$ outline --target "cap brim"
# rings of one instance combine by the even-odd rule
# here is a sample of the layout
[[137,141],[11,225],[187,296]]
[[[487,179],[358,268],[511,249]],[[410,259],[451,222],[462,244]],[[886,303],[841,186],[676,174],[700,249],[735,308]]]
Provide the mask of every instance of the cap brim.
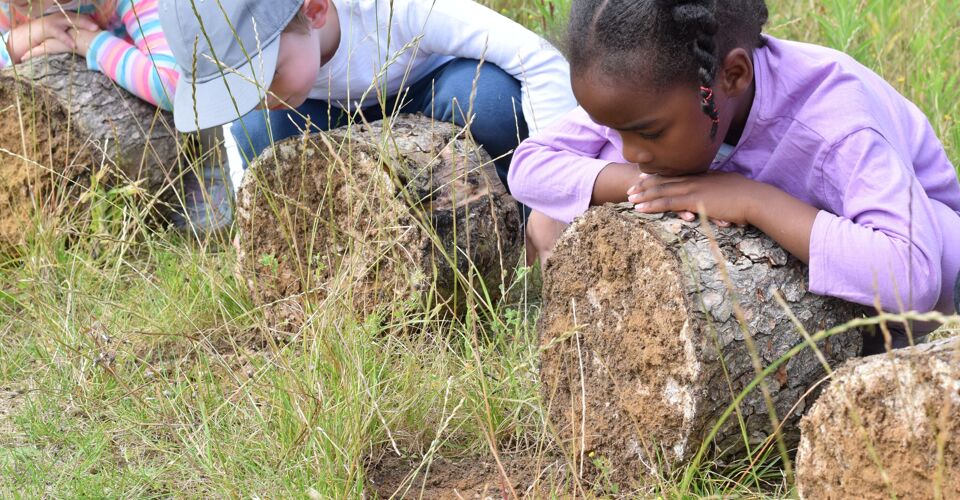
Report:
[[264,99],[273,79],[279,54],[280,37],[277,37],[273,42],[263,47],[258,57],[253,57],[249,63],[234,69],[224,68],[222,75],[202,83],[195,83],[182,76],[178,82],[174,102],[174,120],[177,129],[182,132],[191,132],[223,125],[237,120],[251,111]]

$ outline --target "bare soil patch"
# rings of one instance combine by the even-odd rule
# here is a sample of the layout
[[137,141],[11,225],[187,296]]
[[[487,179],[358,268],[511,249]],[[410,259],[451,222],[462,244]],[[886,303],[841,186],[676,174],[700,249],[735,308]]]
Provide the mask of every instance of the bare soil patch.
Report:
[[369,468],[367,473],[369,488],[381,498],[467,499],[506,498],[523,497],[536,498],[549,495],[551,491],[564,491],[563,484],[566,471],[562,461],[533,457],[511,457],[502,457],[504,475],[493,458],[470,458],[453,460],[438,458],[428,463],[417,460],[388,457]]
[[25,395],[23,391],[9,386],[0,386],[0,448],[13,448],[20,444],[19,434],[16,429],[13,419],[23,405]]

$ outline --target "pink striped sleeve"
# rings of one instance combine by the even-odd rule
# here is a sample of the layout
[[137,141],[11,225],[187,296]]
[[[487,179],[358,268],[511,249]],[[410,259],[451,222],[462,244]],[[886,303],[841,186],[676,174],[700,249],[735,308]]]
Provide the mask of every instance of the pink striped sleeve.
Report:
[[8,49],[8,40],[9,34],[15,24],[19,25],[29,20],[25,18],[21,14],[13,10],[11,6],[5,2],[0,2],[0,70],[13,65],[13,61]]
[[126,39],[105,31],[94,40],[87,54],[88,67],[108,75],[124,88],[142,99],[166,110],[171,110],[176,85],[179,75],[174,58],[164,37],[160,26],[157,0],[119,0],[115,15],[122,23],[127,35]]

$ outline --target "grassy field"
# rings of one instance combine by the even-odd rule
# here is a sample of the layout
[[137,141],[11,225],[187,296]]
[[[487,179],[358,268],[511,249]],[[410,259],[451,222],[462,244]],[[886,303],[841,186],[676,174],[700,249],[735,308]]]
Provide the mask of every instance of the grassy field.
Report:
[[[292,340],[275,338],[232,274],[236,254],[222,241],[196,242],[174,232],[155,232],[120,210],[107,221],[61,220],[28,229],[29,239],[16,256],[0,261],[0,497],[359,497],[365,492],[368,464],[393,453],[418,458],[545,456],[553,444],[538,393],[538,348],[535,330],[536,305],[524,300],[491,304],[500,320],[483,320],[475,313],[453,323],[415,312],[383,321],[355,316],[350,310],[330,310]],[[798,0],[776,3],[768,32],[780,37],[820,43],[844,50],[885,77],[928,115],[955,164],[960,165],[960,21],[960,0]],[[750,467],[702,465],[687,486],[667,477],[638,491],[644,495],[786,497],[796,495],[773,457]],[[559,41],[567,0],[487,0],[492,7]],[[540,493],[601,495],[627,491],[603,483],[592,489],[560,484]],[[523,290],[531,275],[523,272],[515,286]],[[411,324],[421,325],[416,335],[407,333]]]

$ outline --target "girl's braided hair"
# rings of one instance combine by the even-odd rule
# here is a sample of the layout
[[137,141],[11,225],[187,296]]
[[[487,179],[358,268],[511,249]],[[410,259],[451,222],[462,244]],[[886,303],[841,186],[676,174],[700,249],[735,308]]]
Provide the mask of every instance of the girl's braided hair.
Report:
[[713,121],[711,139],[716,135],[719,118],[713,95],[713,83],[724,57],[736,47],[754,48],[763,45],[761,31],[769,16],[765,0],[574,0],[568,30],[567,53],[574,76],[598,69],[604,76],[624,80],[636,79],[638,75],[657,87],[678,83],[700,85],[702,111]]

